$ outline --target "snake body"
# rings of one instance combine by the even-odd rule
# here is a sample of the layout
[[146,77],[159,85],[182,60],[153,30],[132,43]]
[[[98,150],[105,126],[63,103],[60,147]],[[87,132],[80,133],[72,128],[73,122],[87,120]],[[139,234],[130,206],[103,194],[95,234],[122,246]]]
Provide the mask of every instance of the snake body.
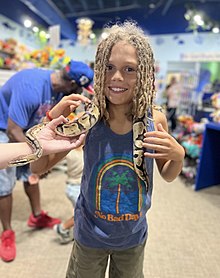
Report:
[[26,137],[26,142],[30,145],[34,152],[32,154],[25,156],[20,156],[17,158],[9,162],[8,165],[10,167],[18,166],[22,166],[34,161],[38,159],[42,156],[43,152],[43,150],[36,136],[40,131],[46,124],[45,123],[41,123],[37,125],[36,125],[26,131],[28,132],[25,133]]
[[56,130],[55,131],[58,135],[68,137],[74,137],[79,135],[87,131],[94,126],[97,121],[98,121],[100,113],[98,108],[94,103],[90,103],[85,106],[85,111],[82,115],[82,116],[73,121],[57,126]]
[[[100,115],[99,108],[93,103],[89,103],[91,104],[85,105],[85,112],[79,117],[70,122],[58,125],[55,130],[56,134],[66,137],[74,137],[86,132],[94,126],[99,119]],[[142,144],[144,138],[144,134],[147,130],[146,114],[143,117],[133,122],[133,155],[134,169],[140,179],[144,181],[147,187],[149,182],[144,157],[144,150]],[[29,163],[34,161],[38,159],[42,156],[43,152],[41,145],[37,138],[37,135],[40,131],[47,123],[41,123],[30,128],[26,133],[26,142],[31,146],[34,151],[33,154],[19,157],[9,162],[8,166],[12,167],[15,166],[21,166]]]
[[[75,137],[87,131],[95,125],[99,118],[99,110],[97,106],[93,103],[88,103],[90,104],[85,105],[85,111],[82,116],[70,122],[58,125],[55,130],[56,134],[66,137]],[[30,145],[33,150],[32,154],[25,156],[21,156],[9,162],[8,165],[10,167],[18,166],[22,166],[34,161],[40,158],[43,154],[43,150],[37,138],[37,135],[46,124],[47,123],[41,123],[36,125],[29,129],[26,133],[26,142]]]
[[143,117],[138,119],[133,122],[133,155],[134,167],[135,171],[140,179],[144,181],[148,191],[149,180],[146,168],[144,156],[144,149],[142,145],[144,137],[144,133],[148,132],[147,131],[147,125],[148,125],[146,120],[147,118],[145,114]]

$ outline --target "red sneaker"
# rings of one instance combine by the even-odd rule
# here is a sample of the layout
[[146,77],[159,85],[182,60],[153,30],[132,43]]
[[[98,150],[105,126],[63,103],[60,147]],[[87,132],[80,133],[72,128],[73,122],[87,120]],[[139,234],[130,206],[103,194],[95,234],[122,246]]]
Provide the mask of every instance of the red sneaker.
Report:
[[57,218],[53,218],[49,216],[48,215],[46,212],[43,211],[42,210],[40,215],[36,217],[32,214],[30,216],[27,223],[29,227],[38,228],[53,228],[54,225],[57,224],[61,223],[61,220]]
[[15,239],[15,235],[14,231],[10,230],[4,230],[6,231],[2,232],[1,238],[0,255],[3,261],[8,262],[12,261],[15,259],[16,255],[16,248]]

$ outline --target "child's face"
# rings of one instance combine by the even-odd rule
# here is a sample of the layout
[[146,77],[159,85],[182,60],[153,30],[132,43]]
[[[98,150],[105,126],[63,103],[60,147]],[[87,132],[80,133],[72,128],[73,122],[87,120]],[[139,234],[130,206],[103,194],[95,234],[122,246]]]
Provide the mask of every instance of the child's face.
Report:
[[105,90],[105,94],[107,98],[112,104],[121,105],[131,103],[133,97],[136,84],[138,62],[137,58],[136,49],[131,45],[126,42],[122,41],[117,43],[113,46],[109,60],[109,62],[106,67]]

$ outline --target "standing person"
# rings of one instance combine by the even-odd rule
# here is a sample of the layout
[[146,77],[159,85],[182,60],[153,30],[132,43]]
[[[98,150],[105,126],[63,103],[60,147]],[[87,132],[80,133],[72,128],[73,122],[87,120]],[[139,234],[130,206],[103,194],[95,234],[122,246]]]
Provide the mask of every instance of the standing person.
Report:
[[[74,241],[66,278],[83,277],[104,278],[108,259],[110,257],[109,277],[132,278],[138,278],[143,277],[143,267],[144,249],[148,233],[146,214],[150,207],[153,187],[153,162],[155,158],[160,175],[168,182],[173,181],[181,171],[184,154],[184,149],[168,132],[166,117],[162,112],[154,109],[153,101],[154,97],[154,61],[152,49],[142,30],[132,22],[126,22],[122,24],[116,24],[107,30],[108,36],[99,43],[95,58],[94,101],[100,109],[100,118],[94,127],[90,129],[85,139],[84,152],[84,167],[80,194],[76,205],[74,217]],[[33,172],[40,174],[53,166],[63,155],[59,153],[59,157],[45,156],[31,164]]]
[[[80,192],[80,187],[83,169],[83,150],[81,146],[78,148],[73,149],[75,150],[70,151],[66,157],[67,167],[67,172],[66,191],[66,195],[71,202],[73,206],[74,209]],[[62,223],[54,225],[54,229],[55,231],[59,237],[62,244],[67,243],[73,240],[73,234],[72,229],[74,225],[74,218],[72,215],[71,217]]]
[[179,82],[178,82],[176,77],[174,75],[171,79],[170,83],[168,84],[166,88],[167,104],[167,115],[168,123],[170,123],[171,132],[172,131],[174,131],[177,125],[176,112],[178,106],[180,102],[180,87]]
[[[34,125],[38,124],[45,115],[48,110],[64,96],[73,93],[82,93],[82,87],[86,87],[93,81],[93,70],[87,65],[81,62],[71,60],[69,64],[59,71],[55,71],[39,69],[29,69],[20,71],[11,77],[0,90],[0,142],[20,142],[25,141],[24,132]],[[1,241],[0,252],[2,260],[7,262],[15,259],[16,253],[15,234],[11,225],[12,201],[12,192],[15,185],[16,177],[24,182],[24,188],[30,202],[32,212],[28,220],[28,226],[35,228],[51,228],[56,224],[60,223],[60,219],[51,217],[41,209],[39,185],[36,176],[31,175],[29,166],[17,167],[17,173],[15,173],[16,168],[8,168],[0,171],[0,217],[3,229],[1,236]],[[75,98],[73,95],[72,100],[89,100],[85,97]],[[47,116],[50,120],[51,115],[48,111]]]

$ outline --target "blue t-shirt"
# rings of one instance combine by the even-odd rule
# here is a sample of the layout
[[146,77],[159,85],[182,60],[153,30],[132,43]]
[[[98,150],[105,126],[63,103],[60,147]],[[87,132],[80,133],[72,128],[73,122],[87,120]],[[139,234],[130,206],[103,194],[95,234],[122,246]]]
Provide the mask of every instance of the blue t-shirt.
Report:
[[34,125],[38,124],[45,115],[46,111],[50,109],[56,102],[60,100],[62,94],[54,94],[52,88],[50,76],[52,70],[34,69],[27,69],[19,72],[12,76],[0,89],[0,129],[7,129],[7,122],[9,118],[24,130],[28,129]]
[[[124,135],[115,134],[103,121],[100,121],[90,130],[86,138],[84,150],[84,168],[81,186],[81,191],[76,206],[74,216],[75,220],[74,229],[74,238],[82,244],[86,246],[96,248],[119,249],[126,249],[143,243],[147,236],[147,230],[146,213],[151,205],[153,166],[153,159],[147,159],[145,161],[150,182],[149,189],[147,193],[145,183],[139,178],[134,170],[133,159],[133,133],[132,131]],[[148,131],[154,130],[153,122],[149,119]]]

